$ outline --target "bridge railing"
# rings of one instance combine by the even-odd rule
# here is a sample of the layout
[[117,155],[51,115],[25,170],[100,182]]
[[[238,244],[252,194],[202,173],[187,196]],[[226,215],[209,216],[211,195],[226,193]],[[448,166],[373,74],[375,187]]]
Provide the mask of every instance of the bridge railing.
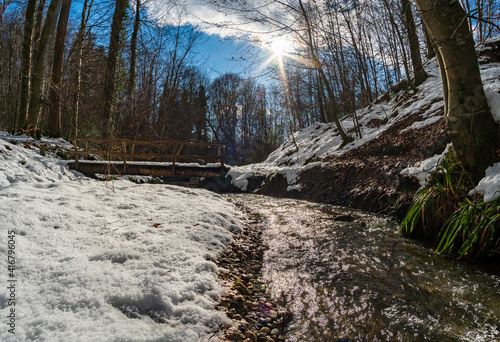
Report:
[[220,163],[221,168],[224,168],[224,162],[222,156],[223,143],[187,140],[185,141],[163,140],[153,141],[141,141],[119,138],[100,139],[80,137],[69,138],[74,147],[71,153],[74,155],[75,163],[78,164],[81,157],[87,157],[93,155],[101,155],[107,161],[121,161],[125,164],[129,161],[148,161],[171,162],[174,169],[177,162],[197,162],[201,160],[208,162]]

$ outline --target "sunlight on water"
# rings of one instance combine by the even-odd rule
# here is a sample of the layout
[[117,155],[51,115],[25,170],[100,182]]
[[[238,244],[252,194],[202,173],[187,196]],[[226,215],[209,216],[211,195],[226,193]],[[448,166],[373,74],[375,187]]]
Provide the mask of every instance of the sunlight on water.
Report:
[[[500,339],[500,281],[498,277],[484,274],[465,264],[461,264],[433,254],[430,250],[400,236],[397,232],[397,224],[385,218],[343,208],[287,199],[280,199],[249,195],[233,196],[233,202],[239,202],[261,214],[265,232],[263,241],[269,248],[265,255],[263,274],[272,296],[284,302],[294,313],[294,319],[289,328],[288,341],[333,341],[339,338],[368,341],[495,341]],[[333,219],[342,215],[352,215],[353,222],[338,222]]]

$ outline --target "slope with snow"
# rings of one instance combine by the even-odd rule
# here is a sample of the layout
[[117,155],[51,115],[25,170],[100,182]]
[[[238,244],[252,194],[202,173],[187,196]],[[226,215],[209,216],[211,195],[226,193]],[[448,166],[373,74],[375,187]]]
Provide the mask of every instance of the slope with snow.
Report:
[[[173,186],[144,184],[140,185],[124,180],[109,182],[95,181],[68,170],[64,162],[50,156],[42,156],[39,149],[28,144],[34,142],[25,137],[14,137],[2,132],[0,136],[0,211],[1,215],[0,244],[1,263],[0,318],[0,341],[207,341],[227,320],[224,314],[213,309],[223,288],[217,280],[218,269],[213,261],[231,240],[233,232],[240,230],[239,213],[222,197],[202,189],[190,189]],[[10,279],[7,270],[8,235],[14,236],[15,269]],[[9,304],[10,294],[7,289],[7,280],[15,280],[15,306]],[[7,317],[15,309],[15,335],[8,331]],[[47,140],[46,145],[62,142]]]
[[[333,123],[316,123],[296,133],[291,137],[276,150],[270,154],[264,162],[240,167],[233,167],[229,173],[232,178],[232,184],[243,191],[247,191],[248,179],[255,176],[279,173],[286,177],[288,184],[287,191],[302,189],[300,182],[300,173],[310,168],[323,166],[322,159],[328,156],[339,156],[368,143],[373,139],[380,136],[393,125],[410,116],[419,116],[419,120],[405,130],[420,130],[442,119],[443,106],[441,80],[438,66],[436,60],[432,60],[424,66],[429,76],[425,82],[419,87],[418,92],[412,95],[410,100],[406,99],[405,94],[389,92],[369,106],[356,112],[362,133],[362,138],[356,138],[353,142],[341,147],[341,139]],[[496,121],[500,123],[500,63],[486,63],[482,59],[481,74],[488,102]],[[404,173],[416,177],[422,183],[434,168],[440,156],[435,156],[404,171]],[[488,181],[488,190],[482,182],[477,189],[480,193],[495,193],[500,194],[500,176],[498,185],[493,185],[492,181]],[[354,127],[353,120],[345,117],[341,122],[345,131],[352,131]],[[489,180],[495,179],[494,173],[499,167],[488,170],[487,176]],[[500,36],[489,42],[498,44]],[[495,197],[487,195],[488,200]],[[386,101],[387,94],[391,98]],[[488,45],[482,49],[489,49]]]

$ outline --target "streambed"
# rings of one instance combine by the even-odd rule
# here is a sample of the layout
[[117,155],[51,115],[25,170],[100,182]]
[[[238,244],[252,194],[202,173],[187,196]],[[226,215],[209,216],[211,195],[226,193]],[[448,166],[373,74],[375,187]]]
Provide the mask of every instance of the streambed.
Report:
[[470,264],[457,262],[441,256],[435,256],[431,250],[401,236],[397,231],[397,223],[388,218],[345,208],[290,199],[266,197],[257,195],[245,194],[241,195],[228,195],[231,201],[246,207],[259,214],[264,243],[268,248],[264,255],[263,276],[272,297],[285,304],[294,314],[294,318],[287,331],[287,341],[385,341],[500,341],[500,277],[483,273]]

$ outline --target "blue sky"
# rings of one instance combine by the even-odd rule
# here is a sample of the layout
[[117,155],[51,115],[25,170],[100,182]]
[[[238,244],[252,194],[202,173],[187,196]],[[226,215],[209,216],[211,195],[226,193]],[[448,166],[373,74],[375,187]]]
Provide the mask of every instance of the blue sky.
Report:
[[[241,74],[242,77],[253,77],[255,70],[259,68],[260,64],[270,56],[270,52],[259,47],[259,43],[254,43],[265,37],[260,33],[268,30],[262,24],[254,23],[244,20],[237,14],[230,15],[221,13],[213,6],[204,0],[149,0],[146,4],[148,14],[166,25],[183,25],[195,27],[204,34],[201,44],[196,49],[199,53],[199,59],[202,63],[201,68],[205,70],[212,79],[229,72]],[[92,15],[100,18],[99,30],[108,29],[113,11],[113,1],[95,0]],[[71,13],[74,25],[79,25],[83,0],[74,0],[72,4]],[[100,44],[107,46],[107,34],[100,35],[101,39]],[[134,1],[131,1],[130,6],[132,12],[135,8]]]
[[228,72],[248,74],[256,67],[251,64],[253,59],[247,51],[253,47],[243,41],[232,38],[223,38],[217,34],[206,34],[206,41],[198,48],[201,54],[207,57],[208,61],[204,66],[213,78]]
[[[202,55],[208,57],[205,67],[212,78],[228,72],[240,73],[242,77],[253,77],[256,69],[270,56],[270,52],[260,47],[261,43],[270,37],[264,33],[272,30],[268,25],[243,18],[241,13],[237,11],[227,11],[223,13],[217,7],[206,0],[150,0],[148,10],[152,14],[168,25],[192,25],[205,34],[206,40],[198,49]],[[256,4],[264,0],[248,0],[246,4]],[[237,2],[226,2],[230,4],[237,6]],[[274,2],[267,1],[268,6]]]

